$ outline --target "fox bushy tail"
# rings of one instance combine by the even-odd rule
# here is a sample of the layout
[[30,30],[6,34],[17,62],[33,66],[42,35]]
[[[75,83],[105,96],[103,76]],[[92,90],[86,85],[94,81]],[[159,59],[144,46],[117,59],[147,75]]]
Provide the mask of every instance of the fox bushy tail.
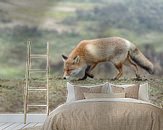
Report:
[[134,49],[132,48],[129,52],[129,54],[132,60],[141,67],[147,71],[151,74],[154,74],[154,67],[152,63],[145,57],[139,49],[135,47]]

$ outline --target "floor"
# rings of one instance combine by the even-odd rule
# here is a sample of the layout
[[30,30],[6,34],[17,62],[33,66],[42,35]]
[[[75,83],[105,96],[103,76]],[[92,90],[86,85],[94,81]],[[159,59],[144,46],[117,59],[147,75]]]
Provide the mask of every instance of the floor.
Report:
[[28,114],[26,120],[27,123],[26,124],[22,123],[24,122],[24,114],[22,113],[8,113],[8,114],[6,113],[2,114],[4,113],[0,113],[0,130],[18,130],[30,127],[33,127],[43,125],[43,122],[44,124],[46,117],[47,119],[47,114],[43,114],[35,113],[31,114],[31,113]]
[[19,123],[15,122],[17,123],[12,122],[8,123],[10,122],[2,123],[0,121],[0,130],[17,130],[25,128],[39,126],[44,124],[42,123],[35,123],[37,122],[33,123],[33,122],[25,124],[23,123]]

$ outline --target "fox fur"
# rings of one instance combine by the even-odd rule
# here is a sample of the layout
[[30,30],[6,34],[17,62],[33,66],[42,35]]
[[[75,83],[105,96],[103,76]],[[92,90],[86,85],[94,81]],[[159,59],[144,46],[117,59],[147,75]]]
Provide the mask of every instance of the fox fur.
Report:
[[64,79],[66,79],[70,77],[71,76],[75,75],[85,68],[85,74],[83,78],[80,79],[85,79],[89,77],[93,78],[94,77],[91,73],[91,72],[99,62],[105,62],[109,61],[112,62],[115,67],[117,68],[118,72],[114,79],[118,79],[122,76],[123,72],[122,68],[125,63],[130,64],[134,70],[136,77],[139,77],[137,65],[149,72],[151,74],[153,74],[154,69],[153,65],[142,53],[133,43],[123,38],[117,37],[111,37],[107,38],[98,39],[90,40],[84,40],[79,43],[72,51],[69,55],[68,57],[63,55],[62,56],[63,62],[64,60]]

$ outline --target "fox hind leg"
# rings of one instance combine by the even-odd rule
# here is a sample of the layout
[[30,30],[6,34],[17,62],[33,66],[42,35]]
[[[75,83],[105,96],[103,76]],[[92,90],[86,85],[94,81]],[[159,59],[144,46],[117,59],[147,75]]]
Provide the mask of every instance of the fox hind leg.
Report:
[[113,77],[114,80],[118,79],[122,76],[123,72],[123,65],[121,64],[114,64],[118,71],[118,73],[114,79]]
[[138,73],[138,67],[130,58],[129,56],[128,59],[128,60],[135,73],[137,79],[140,79],[141,78],[139,74]]

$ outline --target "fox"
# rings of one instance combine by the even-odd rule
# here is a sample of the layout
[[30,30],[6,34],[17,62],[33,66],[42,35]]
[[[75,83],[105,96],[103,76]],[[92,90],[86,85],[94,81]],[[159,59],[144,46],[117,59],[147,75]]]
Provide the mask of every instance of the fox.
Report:
[[148,72],[150,74],[154,74],[154,66],[150,60],[146,58],[140,50],[133,43],[126,39],[119,37],[107,37],[109,38],[104,38],[89,40],[84,40],[80,41],[78,45],[74,48],[68,56],[62,55],[62,57],[64,64],[64,70],[63,79],[67,79],[78,74],[80,71],[84,70],[84,76],[78,80],[84,80],[88,78],[86,77],[94,78],[94,76],[91,72],[97,65],[98,63],[105,62],[110,62],[114,65],[117,70],[117,74],[113,79],[115,80],[120,78],[123,74],[123,67],[124,65],[128,65],[133,69],[136,76],[136,78],[140,78],[140,75],[138,73],[138,66],[142,68]]

